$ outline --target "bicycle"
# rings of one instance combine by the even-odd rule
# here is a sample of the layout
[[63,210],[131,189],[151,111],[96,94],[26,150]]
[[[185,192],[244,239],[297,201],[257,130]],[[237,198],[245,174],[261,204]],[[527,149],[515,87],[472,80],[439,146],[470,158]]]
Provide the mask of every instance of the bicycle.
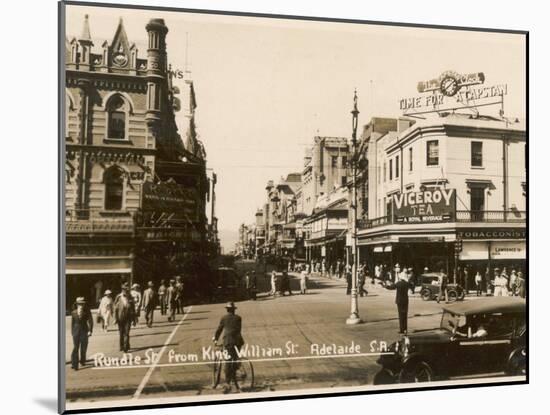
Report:
[[[235,381],[239,390],[252,390],[254,386],[254,371],[252,363],[248,358],[239,358],[237,361],[233,362],[236,366],[235,371]],[[231,360],[225,358],[223,345],[214,344],[216,349],[215,358],[212,370],[212,386],[214,390],[220,384],[222,369],[225,364],[232,364]]]

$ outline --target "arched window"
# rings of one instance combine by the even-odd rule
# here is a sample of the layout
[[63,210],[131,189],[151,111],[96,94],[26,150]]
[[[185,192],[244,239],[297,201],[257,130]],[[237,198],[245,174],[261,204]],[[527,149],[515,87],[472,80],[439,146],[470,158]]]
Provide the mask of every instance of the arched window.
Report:
[[109,100],[107,108],[108,114],[108,129],[107,138],[112,139],[126,139],[126,130],[128,109],[128,105],[122,97],[118,95],[115,95]]
[[123,203],[123,192],[124,188],[123,181],[123,171],[119,168],[115,166],[110,168],[106,171],[104,176],[105,190],[105,210],[121,210]]

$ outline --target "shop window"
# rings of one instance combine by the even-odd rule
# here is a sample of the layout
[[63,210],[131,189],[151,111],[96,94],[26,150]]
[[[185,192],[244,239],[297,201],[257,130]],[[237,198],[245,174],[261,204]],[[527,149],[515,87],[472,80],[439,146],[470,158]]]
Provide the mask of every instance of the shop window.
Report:
[[471,141],[471,166],[474,167],[482,167],[482,142],[475,141]]
[[390,159],[389,162],[389,180],[391,181],[393,178],[393,159]]
[[337,167],[338,157],[336,156],[332,156],[331,159],[331,167],[335,168]]
[[347,158],[346,156],[342,156],[342,166],[343,168],[347,168]]
[[341,185],[342,187],[346,185],[347,183],[347,178],[346,176],[342,176],[341,179]]
[[107,107],[108,111],[108,117],[107,121],[108,125],[108,131],[107,138],[112,139],[126,139],[127,111],[126,104],[123,98],[117,95],[112,98],[109,102]]
[[439,165],[439,145],[438,140],[430,140],[432,141],[427,141],[427,165],[430,166],[435,166]]
[[409,151],[409,171],[413,171],[413,149],[414,148],[410,147],[408,153]]
[[105,184],[105,210],[121,210],[123,203],[123,172],[120,168],[116,167],[112,167],[105,172],[104,180]]

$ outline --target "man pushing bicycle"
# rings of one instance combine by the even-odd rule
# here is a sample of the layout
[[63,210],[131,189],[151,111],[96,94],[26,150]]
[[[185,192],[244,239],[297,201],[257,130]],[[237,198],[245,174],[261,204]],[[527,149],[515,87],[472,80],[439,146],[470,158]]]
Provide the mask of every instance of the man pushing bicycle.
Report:
[[233,302],[228,302],[225,307],[228,313],[222,317],[212,340],[215,344],[223,331],[223,346],[229,357],[229,362],[225,364],[225,374],[226,384],[225,388],[228,393],[231,389],[231,383],[235,385],[237,390],[240,390],[235,374],[239,364],[239,358],[238,353],[244,342],[241,332],[242,321],[241,317],[235,314],[236,307]]

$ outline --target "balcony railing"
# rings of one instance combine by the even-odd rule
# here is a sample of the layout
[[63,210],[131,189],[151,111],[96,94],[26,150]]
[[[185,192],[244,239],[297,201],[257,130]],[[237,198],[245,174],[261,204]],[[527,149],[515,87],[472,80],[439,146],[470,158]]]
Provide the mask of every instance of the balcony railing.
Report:
[[[449,222],[470,223],[525,223],[527,215],[525,211],[519,211],[515,210],[513,211],[456,211],[456,215],[454,219],[449,220]],[[391,215],[370,219],[361,219],[357,221],[357,228],[360,230],[373,228],[395,223],[398,224]]]
[[526,211],[514,211],[456,211],[456,222],[485,222],[490,223],[513,222],[521,223],[526,222]]
[[96,210],[84,209],[74,209],[70,210],[66,210],[65,219],[67,233],[133,233],[135,228],[134,213],[127,211]]

